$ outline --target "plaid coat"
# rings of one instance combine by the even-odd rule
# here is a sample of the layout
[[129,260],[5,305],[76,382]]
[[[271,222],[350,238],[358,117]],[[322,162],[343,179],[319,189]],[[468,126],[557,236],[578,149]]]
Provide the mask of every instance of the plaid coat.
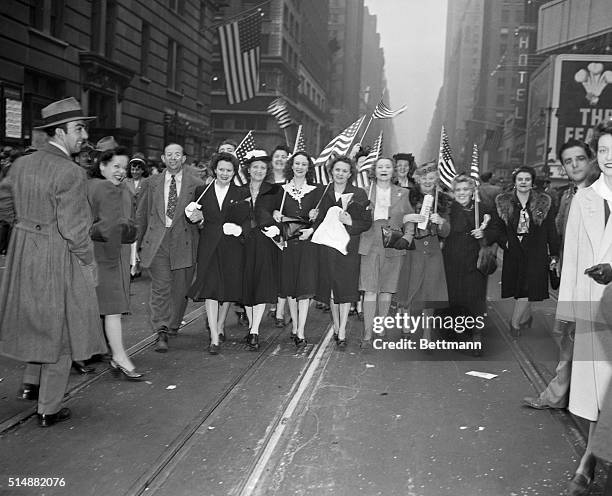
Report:
[[84,360],[97,353],[106,352],[106,346],[101,326],[95,290],[95,264],[93,256],[93,244],[89,236],[92,218],[86,195],[86,173],[59,149],[49,144],[44,149],[18,159],[11,168],[11,172],[0,186],[0,220],[16,221],[7,254],[7,265],[0,283],[0,353],[22,361],[48,363],[56,362],[62,350],[62,336],[69,341],[73,359]]

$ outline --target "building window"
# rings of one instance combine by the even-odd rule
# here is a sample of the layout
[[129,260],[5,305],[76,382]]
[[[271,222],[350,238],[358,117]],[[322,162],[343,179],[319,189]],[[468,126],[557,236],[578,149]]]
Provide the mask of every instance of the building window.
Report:
[[197,89],[197,100],[203,101],[205,96],[204,80],[205,74],[205,63],[204,58],[200,57],[198,59]]
[[110,130],[116,127],[116,101],[115,97],[105,93],[89,90],[89,107],[88,111],[90,115],[96,115],[95,128],[98,129]]
[[510,13],[508,10],[504,9],[503,9],[501,13],[501,22],[505,24],[509,23]]
[[151,31],[150,33],[151,28],[149,24],[145,22],[142,23],[141,40],[141,50],[140,71],[141,75],[146,77],[148,73],[149,61],[150,48],[151,38],[150,39]]
[[138,137],[137,141],[138,151],[144,153],[146,148],[147,121],[143,119],[139,119],[138,124]]
[[504,94],[498,94],[496,98],[496,105],[499,107],[503,107],[505,103],[505,99]]
[[502,89],[505,88],[505,79],[501,77],[497,79],[497,87]]
[[169,39],[168,44],[167,71],[167,88],[177,91],[180,91],[182,66],[182,48],[175,40]]
[[65,2],[64,0],[32,0],[30,7],[30,25],[36,29],[57,38],[61,38],[62,31]]
[[117,17],[117,4],[116,0],[107,0],[107,11],[105,32],[105,36],[104,53],[107,58],[111,59],[113,55],[113,50],[115,42],[115,29]]
[[185,1],[183,0],[169,0],[169,8],[174,12],[180,15],[184,14],[185,5]]

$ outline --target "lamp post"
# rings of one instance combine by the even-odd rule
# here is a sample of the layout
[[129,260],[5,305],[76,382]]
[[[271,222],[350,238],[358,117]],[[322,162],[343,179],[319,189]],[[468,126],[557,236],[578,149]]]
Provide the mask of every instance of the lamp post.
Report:
[[552,113],[557,111],[559,109],[552,107],[546,107],[541,109],[541,116],[546,116],[546,123],[545,142],[543,162],[542,173],[545,179],[549,179],[550,175],[549,155],[551,150],[550,135],[552,125],[551,121]]

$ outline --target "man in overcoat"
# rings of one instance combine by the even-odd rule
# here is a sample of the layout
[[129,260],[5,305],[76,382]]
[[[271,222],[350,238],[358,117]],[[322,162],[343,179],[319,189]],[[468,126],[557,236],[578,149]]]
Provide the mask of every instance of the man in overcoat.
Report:
[[107,352],[101,325],[95,290],[97,275],[90,232],[92,217],[86,194],[86,172],[71,160],[71,155],[79,152],[82,144],[87,138],[86,122],[95,117],[85,117],[76,98],[68,98],[49,105],[42,110],[43,128],[50,140],[41,150],[20,158],[14,163],[5,181],[0,184],[0,220],[14,222],[13,234],[8,248],[5,273],[0,284],[0,353],[27,363],[20,398],[26,400],[38,400],[38,418],[40,426],[47,427],[70,417],[70,409],[60,407],[67,385],[72,361],[89,359],[94,354]]
[[189,222],[184,213],[186,206],[193,201],[196,187],[204,184],[202,180],[196,177],[183,168],[186,158],[182,146],[172,143],[167,145],[161,158],[167,168],[164,172],[150,177],[143,184],[137,211],[138,243],[142,267],[149,268],[151,279],[150,309],[152,326],[158,335],[155,351],[164,353],[168,351],[168,335],[176,335],[187,305],[186,295],[192,281],[195,267],[199,232],[198,226]]

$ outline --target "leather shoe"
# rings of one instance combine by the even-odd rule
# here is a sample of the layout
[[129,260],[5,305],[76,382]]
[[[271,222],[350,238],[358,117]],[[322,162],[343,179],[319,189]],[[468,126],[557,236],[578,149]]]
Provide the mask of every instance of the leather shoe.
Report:
[[169,336],[174,337],[178,335],[178,329],[168,329],[167,334]]
[[586,475],[576,472],[573,477],[568,484],[567,491],[567,496],[583,496],[587,495],[590,491],[594,479],[587,477]]
[[54,414],[38,414],[38,421],[40,427],[49,427],[59,422],[69,419],[71,416],[71,412],[69,408],[64,407]]
[[226,340],[226,338],[225,333],[219,333],[218,336],[220,342],[225,342]]
[[79,361],[73,361],[72,364],[72,368],[77,372],[82,375],[86,375],[95,373],[96,369],[93,367],[86,366],[83,362]]
[[210,355],[217,355],[219,354],[220,346],[215,344],[210,344],[208,350]]
[[563,407],[554,406],[544,401],[540,398],[529,397],[525,397],[523,400],[523,404],[528,407],[535,409],[541,410],[550,409],[563,409]]
[[161,353],[166,353],[168,350],[168,338],[167,333],[165,330],[161,330],[158,332],[158,336],[156,344],[155,351]]
[[18,399],[32,401],[38,400],[39,392],[39,385],[24,383],[21,388],[18,395]]

